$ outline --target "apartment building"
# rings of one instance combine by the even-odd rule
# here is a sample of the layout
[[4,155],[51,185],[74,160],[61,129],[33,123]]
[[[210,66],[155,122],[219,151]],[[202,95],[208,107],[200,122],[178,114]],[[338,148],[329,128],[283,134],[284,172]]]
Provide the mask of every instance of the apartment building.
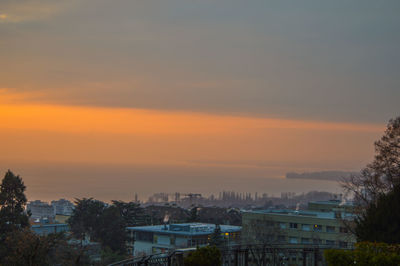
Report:
[[297,210],[273,209],[243,212],[242,218],[243,226],[242,238],[243,242],[263,244],[281,244],[301,246],[316,245],[323,247],[351,248],[356,241],[356,237],[348,232],[346,224],[351,223],[354,217],[351,211],[351,204],[343,204],[339,201],[327,201],[323,202],[310,202],[308,210]]

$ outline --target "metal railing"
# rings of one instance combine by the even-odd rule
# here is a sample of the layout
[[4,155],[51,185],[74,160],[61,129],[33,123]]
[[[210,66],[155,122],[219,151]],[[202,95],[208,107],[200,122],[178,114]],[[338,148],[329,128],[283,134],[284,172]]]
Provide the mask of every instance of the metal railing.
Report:
[[171,252],[173,253],[163,254],[157,254],[129,259],[118,262],[108,265],[109,266],[183,266],[183,252]]
[[[251,266],[255,265],[260,266],[290,265],[311,266],[322,266],[326,265],[323,255],[323,251],[332,247],[324,246],[310,245],[306,247],[293,245],[239,245],[221,248],[221,262],[223,266]],[[156,254],[142,257],[138,257],[111,264],[108,266],[184,266],[184,257],[191,251],[175,251],[171,253],[161,254]]]

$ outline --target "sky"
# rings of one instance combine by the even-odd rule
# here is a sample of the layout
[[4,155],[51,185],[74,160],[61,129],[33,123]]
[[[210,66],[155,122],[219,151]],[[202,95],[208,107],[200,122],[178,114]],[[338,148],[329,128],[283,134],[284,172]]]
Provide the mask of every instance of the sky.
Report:
[[400,83],[400,15],[400,1],[324,1],[148,0],[58,0],[0,0],[0,169],[3,173],[9,168],[24,178],[29,199],[47,199],[92,196],[103,200],[132,198],[135,192],[142,196],[161,191],[216,193],[224,189],[258,192],[294,191],[298,192],[315,189],[337,191],[337,185],[313,181],[303,185],[284,182],[284,173],[329,170],[357,171],[373,159],[373,142],[381,136],[389,119],[399,115]]

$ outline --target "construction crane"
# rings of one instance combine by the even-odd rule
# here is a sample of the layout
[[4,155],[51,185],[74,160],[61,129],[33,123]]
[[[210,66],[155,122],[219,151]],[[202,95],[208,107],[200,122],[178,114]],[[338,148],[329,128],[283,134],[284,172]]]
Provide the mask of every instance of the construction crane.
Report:
[[197,199],[202,197],[202,195],[197,193],[189,193],[187,194],[182,194],[185,196],[188,198],[189,198],[190,202],[191,205],[193,200],[193,199]]

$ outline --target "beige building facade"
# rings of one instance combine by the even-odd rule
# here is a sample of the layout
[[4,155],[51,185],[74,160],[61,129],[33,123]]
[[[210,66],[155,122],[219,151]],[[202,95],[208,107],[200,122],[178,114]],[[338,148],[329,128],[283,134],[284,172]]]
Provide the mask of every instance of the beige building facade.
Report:
[[317,245],[321,247],[352,248],[356,240],[355,236],[348,232],[346,224],[350,223],[354,217],[348,203],[345,207],[337,201],[328,201],[326,202],[314,202],[309,204],[308,210],[280,210],[274,209],[244,212],[242,218],[242,238],[244,242],[263,244],[283,244],[301,246]]

